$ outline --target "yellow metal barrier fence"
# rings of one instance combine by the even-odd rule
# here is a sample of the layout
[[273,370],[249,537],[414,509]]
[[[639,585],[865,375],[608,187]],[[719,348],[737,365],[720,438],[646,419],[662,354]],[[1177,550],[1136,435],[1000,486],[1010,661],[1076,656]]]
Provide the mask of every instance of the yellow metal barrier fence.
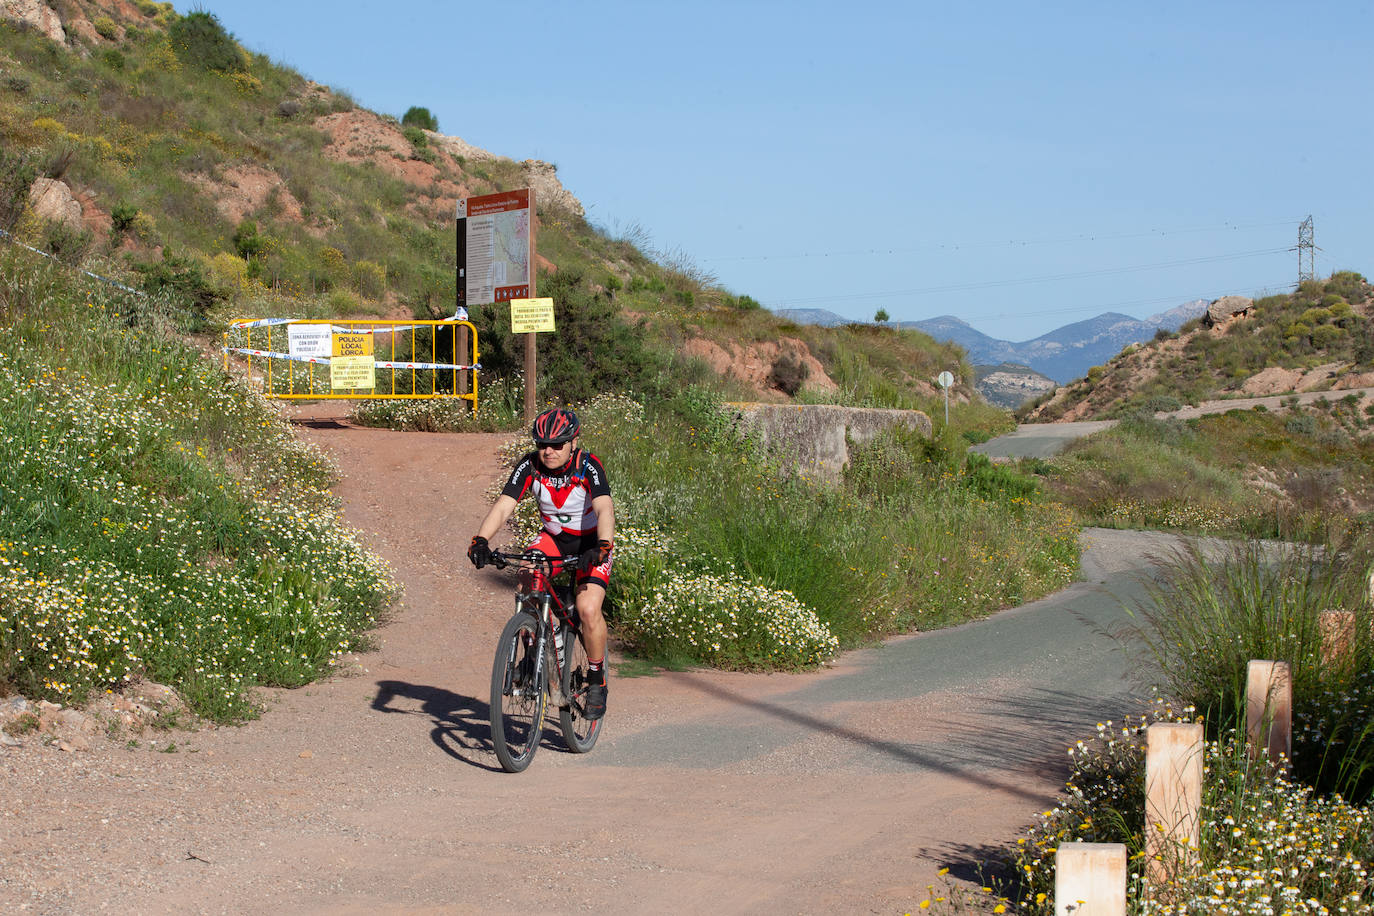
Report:
[[[250,379],[261,382],[263,395],[270,398],[458,398],[470,401],[474,413],[477,408],[479,355],[476,327],[464,319],[422,320],[237,319],[223,335],[223,354],[227,372],[231,355],[245,358]],[[255,361],[264,365],[254,374]]]

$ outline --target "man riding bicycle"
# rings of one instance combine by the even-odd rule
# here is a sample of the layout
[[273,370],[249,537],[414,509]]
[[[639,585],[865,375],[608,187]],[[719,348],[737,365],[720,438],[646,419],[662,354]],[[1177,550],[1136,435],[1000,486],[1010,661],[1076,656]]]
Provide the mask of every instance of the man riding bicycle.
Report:
[[467,556],[478,570],[491,562],[490,540],[511,517],[520,499],[532,494],[536,497],[544,528],[529,548],[552,558],[567,558],[576,566],[575,599],[582,641],[588,658],[589,676],[586,717],[593,720],[603,717],[606,708],[605,659],[608,633],[602,610],[611,570],[614,529],[614,508],[605,469],[595,456],[577,446],[581,425],[573,410],[555,407],[536,416],[531,432],[536,447],[519,461],[471,543]]

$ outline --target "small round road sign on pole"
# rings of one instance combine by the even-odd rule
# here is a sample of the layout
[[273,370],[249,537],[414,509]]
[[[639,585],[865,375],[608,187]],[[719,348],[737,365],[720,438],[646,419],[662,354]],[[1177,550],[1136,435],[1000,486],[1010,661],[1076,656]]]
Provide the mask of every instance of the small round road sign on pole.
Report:
[[937,381],[940,387],[944,390],[945,410],[945,425],[947,428],[949,421],[949,389],[952,385],[954,381],[952,373],[946,370],[941,372],[937,377]]

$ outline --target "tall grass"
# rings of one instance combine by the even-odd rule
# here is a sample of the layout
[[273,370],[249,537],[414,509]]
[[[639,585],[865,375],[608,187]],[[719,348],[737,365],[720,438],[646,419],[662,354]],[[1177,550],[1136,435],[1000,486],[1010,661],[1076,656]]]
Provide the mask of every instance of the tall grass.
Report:
[[8,248],[0,252],[0,465],[7,469],[0,481],[0,687],[71,703],[135,677],[171,683],[201,715],[225,721],[253,714],[255,685],[298,685],[316,678],[347,650],[389,604],[394,590],[384,563],[366,551],[340,521],[328,487],[335,474],[320,452],[300,444],[269,407],[220,372],[178,336],[189,317],[171,301],[140,299],[75,280],[66,272]]
[[1374,499],[1370,470],[1374,463],[1374,443],[1346,438],[1336,443],[1289,432],[1285,418],[1265,411],[1235,411],[1188,421],[1162,420],[1137,413],[1124,418],[1118,426],[1074,443],[1053,460],[1050,488],[1057,498],[1073,508],[1082,523],[1113,527],[1161,528],[1199,533],[1254,537],[1280,537],[1317,542],[1369,523],[1359,508]]
[[[912,456],[913,442],[892,440],[861,459],[865,466],[889,462],[898,469],[879,492],[870,473],[836,484],[789,473],[737,436],[727,415],[707,392],[689,389],[654,411],[624,399],[604,399],[584,409],[584,438],[612,473],[618,526],[637,530],[653,546],[637,559],[620,553],[611,598],[630,608],[652,596],[670,568],[716,581],[740,579],[780,591],[814,613],[840,646],[861,645],[887,633],[939,627],[981,616],[1067,585],[1077,570],[1077,532],[1066,512],[1038,498],[1029,481],[1010,491],[995,484],[979,487],[958,456]],[[754,666],[751,659],[730,659],[731,666]]]
[[[1142,636],[1166,693],[1201,710],[1214,733],[1244,720],[1247,665],[1251,659],[1286,661],[1291,665],[1293,688],[1293,769],[1297,779],[1322,791],[1337,791],[1352,799],[1368,799],[1374,787],[1374,629],[1367,579],[1374,565],[1367,541],[1350,541],[1317,548],[1301,547],[1280,550],[1257,543],[1239,544],[1212,557],[1196,546],[1185,548],[1164,565],[1160,582],[1150,587],[1150,601],[1142,610]],[[1337,651],[1321,625],[1321,612],[1336,609],[1350,610],[1356,619],[1343,649]]]
[[[1063,795],[1018,842],[1009,857],[1012,877],[980,902],[970,894],[957,895],[980,911],[1006,912],[1009,905],[1026,914],[1055,914],[1055,853],[1062,844],[1076,842],[1125,843],[1129,855],[1128,912],[1132,914],[1374,913],[1374,820],[1369,809],[1336,797],[1324,797],[1249,754],[1243,732],[1229,727],[1207,742],[1197,869],[1169,862],[1162,877],[1150,878],[1145,867],[1145,733],[1152,721],[1185,721],[1193,711],[1159,706],[1146,717],[1120,725],[1100,724],[1096,738],[1069,749],[1074,768]],[[953,911],[929,899],[920,906],[933,912]]]

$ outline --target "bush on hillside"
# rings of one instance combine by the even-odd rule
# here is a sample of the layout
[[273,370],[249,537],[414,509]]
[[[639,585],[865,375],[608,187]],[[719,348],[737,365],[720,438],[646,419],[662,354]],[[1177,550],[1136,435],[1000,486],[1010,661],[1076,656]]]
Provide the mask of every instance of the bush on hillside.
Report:
[[794,351],[787,349],[781,351],[774,360],[768,376],[768,385],[791,397],[798,393],[809,375],[809,368]]
[[200,319],[204,319],[217,302],[223,301],[225,293],[215,285],[198,262],[177,255],[169,248],[164,248],[162,260],[155,262],[133,262],[130,267],[142,277],[141,288],[149,294],[167,293],[182,300],[187,310]]
[[1357,272],[1348,270],[1344,270],[1334,273],[1325,284],[1325,289],[1328,293],[1336,295],[1348,301],[1360,301],[1366,297],[1365,285],[1367,282],[1364,276]]
[[401,120],[401,124],[406,127],[412,127],[435,132],[439,130],[437,118],[426,107],[412,106],[406,111]]
[[[537,335],[539,377],[536,389],[540,399],[572,404],[608,391],[648,391],[667,362],[667,356],[652,351],[642,327],[631,326],[623,319],[608,292],[595,293],[583,274],[566,270],[540,278],[539,294],[554,298],[557,332]],[[511,334],[508,303],[474,306],[470,311],[471,320],[481,329],[483,383],[499,378],[520,376],[524,368],[525,336]]]
[[194,11],[174,21],[168,28],[168,36],[178,58],[189,65],[219,72],[229,73],[243,70],[245,66],[245,57],[239,46],[227,32],[214,14],[206,11]]
[[0,146],[0,230],[13,232],[27,207],[29,190],[39,171],[37,156],[23,151],[12,151]]

